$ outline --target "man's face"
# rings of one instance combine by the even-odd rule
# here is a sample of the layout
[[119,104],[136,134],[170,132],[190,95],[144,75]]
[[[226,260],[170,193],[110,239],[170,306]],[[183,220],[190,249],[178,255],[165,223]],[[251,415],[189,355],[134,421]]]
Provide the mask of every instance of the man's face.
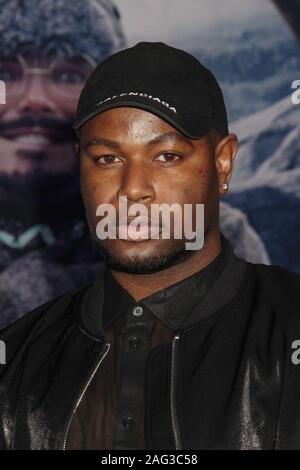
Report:
[[118,219],[119,196],[127,196],[128,207],[135,203],[142,203],[150,209],[152,204],[168,204],[179,203],[182,208],[184,204],[204,204],[205,222],[205,231],[218,225],[219,185],[214,155],[214,146],[210,134],[198,140],[191,140],[187,138],[166,122],[152,113],[140,109],[128,107],[120,107],[103,112],[86,123],[81,127],[80,150],[81,190],[89,226],[93,237],[101,246],[107,257],[107,262],[110,267],[121,271],[147,273],[154,272],[175,264],[184,258],[192,255],[193,251],[185,250],[185,239],[161,239],[151,239],[135,241],[121,238],[101,240],[96,236],[96,226],[99,219],[96,215],[96,209],[100,204],[109,203],[115,208]]
[[58,192],[74,186],[78,175],[78,161],[74,158],[72,124],[77,100],[84,82],[92,69],[92,65],[88,70],[83,68],[80,58],[53,60],[39,56],[0,58],[0,78],[5,82],[7,91],[6,104],[0,104],[0,179],[2,186],[10,192],[10,197],[21,197],[33,191],[33,199],[41,195],[48,200]]

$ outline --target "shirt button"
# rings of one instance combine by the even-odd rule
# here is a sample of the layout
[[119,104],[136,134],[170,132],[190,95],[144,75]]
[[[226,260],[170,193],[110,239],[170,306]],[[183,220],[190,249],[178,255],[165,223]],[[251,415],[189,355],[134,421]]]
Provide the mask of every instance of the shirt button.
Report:
[[128,417],[123,418],[123,424],[124,428],[129,429],[131,429],[135,422],[134,418],[130,416],[126,416]]
[[135,317],[139,317],[143,315],[143,308],[139,306],[137,306],[133,308],[133,314]]
[[133,337],[129,338],[129,342],[128,340],[130,346],[135,349],[138,349],[140,345],[140,341],[139,338],[135,337]]

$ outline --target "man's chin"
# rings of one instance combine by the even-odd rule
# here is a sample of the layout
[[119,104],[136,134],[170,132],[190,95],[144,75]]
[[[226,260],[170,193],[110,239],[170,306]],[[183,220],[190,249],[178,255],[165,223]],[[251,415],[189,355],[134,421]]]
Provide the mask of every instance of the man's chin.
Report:
[[124,272],[134,274],[152,274],[172,267],[179,263],[191,254],[185,248],[184,244],[176,247],[171,247],[167,250],[162,250],[158,249],[156,253],[152,253],[146,254],[144,253],[128,255],[119,255],[101,244],[101,252],[104,253],[106,266],[112,270],[120,272]]

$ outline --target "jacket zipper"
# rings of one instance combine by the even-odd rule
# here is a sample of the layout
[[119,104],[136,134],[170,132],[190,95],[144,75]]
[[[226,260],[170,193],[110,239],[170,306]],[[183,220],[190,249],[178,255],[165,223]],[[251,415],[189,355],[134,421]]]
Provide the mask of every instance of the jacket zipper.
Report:
[[108,343],[105,343],[105,350],[98,362],[92,373],[86,383],[73,409],[69,420],[66,429],[64,436],[62,449],[66,451],[66,445],[68,434],[71,424],[73,418],[80,403],[81,402],[84,395],[99,367],[103,360],[106,356],[110,348],[110,343],[106,342]]
[[177,358],[177,353],[178,347],[177,347],[180,337],[181,336],[177,335],[173,338],[172,347],[171,373],[171,417],[172,427],[175,444],[175,450],[181,450],[182,448],[181,439],[179,427],[178,417],[176,407],[176,397],[175,392],[176,388],[177,366],[176,360]]

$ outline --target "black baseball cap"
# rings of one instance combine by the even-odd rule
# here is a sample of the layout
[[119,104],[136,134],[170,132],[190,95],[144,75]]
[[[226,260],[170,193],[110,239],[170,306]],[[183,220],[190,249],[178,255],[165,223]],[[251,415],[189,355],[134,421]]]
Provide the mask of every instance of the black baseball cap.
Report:
[[127,106],[140,108],[153,113],[165,120],[187,137],[193,139],[198,139],[202,137],[213,128],[223,137],[228,135],[228,128],[227,115],[222,92],[214,75],[193,56],[185,51],[170,46],[161,42],[140,42],[134,46],[113,54],[107,58],[96,67],[87,81],[80,95],[73,127],[79,137],[79,128],[89,120],[102,112],[116,107]]

